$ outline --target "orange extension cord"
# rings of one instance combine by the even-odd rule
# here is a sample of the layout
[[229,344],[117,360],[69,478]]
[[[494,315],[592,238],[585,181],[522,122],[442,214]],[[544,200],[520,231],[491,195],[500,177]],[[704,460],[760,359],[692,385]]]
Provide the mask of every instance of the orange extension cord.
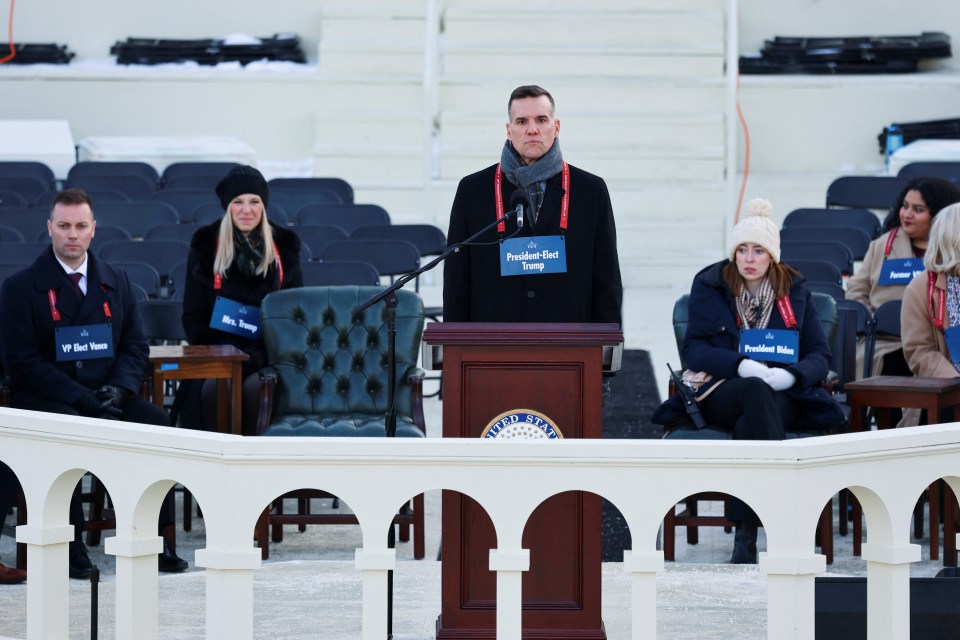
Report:
[[8,32],[9,46],[10,54],[0,59],[0,65],[11,60],[16,56],[16,52],[14,43],[13,34],[14,14],[15,0],[10,0],[10,7],[8,25]]
[[742,127],[745,141],[744,148],[744,164],[743,177],[739,193],[735,214],[734,224],[736,224],[739,220],[745,189],[749,173],[750,161],[750,139],[749,130],[741,107],[740,98],[740,77],[739,70],[737,74],[736,95],[736,107],[739,120]]

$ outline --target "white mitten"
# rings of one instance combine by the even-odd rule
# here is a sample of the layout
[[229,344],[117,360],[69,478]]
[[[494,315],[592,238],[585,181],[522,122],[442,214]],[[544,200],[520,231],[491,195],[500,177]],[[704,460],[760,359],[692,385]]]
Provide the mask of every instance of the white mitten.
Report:
[[755,377],[766,379],[771,373],[771,369],[762,363],[747,358],[742,360],[738,366],[738,376],[742,378]]
[[785,369],[779,368],[772,368],[769,376],[764,381],[773,389],[776,391],[782,391],[790,388],[796,383],[796,377],[791,373]]

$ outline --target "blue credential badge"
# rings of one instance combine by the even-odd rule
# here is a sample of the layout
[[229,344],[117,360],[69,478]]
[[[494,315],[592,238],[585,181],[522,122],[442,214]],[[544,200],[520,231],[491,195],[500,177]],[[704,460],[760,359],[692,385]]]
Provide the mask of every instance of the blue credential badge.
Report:
[[530,409],[515,409],[503,413],[493,418],[481,434],[481,438],[490,439],[544,439],[555,440],[562,439],[563,435],[552,419],[541,413]]
[[924,271],[923,258],[905,258],[903,259],[888,259],[884,260],[881,266],[878,283],[880,285],[908,285],[916,276]]
[[960,326],[956,327],[952,327],[944,331],[944,336],[950,357],[952,363],[957,364],[960,360]]
[[258,337],[260,315],[258,307],[245,305],[229,299],[217,296],[209,327],[222,331],[250,338]]
[[798,362],[799,346],[798,331],[781,329],[745,329],[740,331],[740,347],[739,352],[753,360],[791,364]]
[[114,349],[111,325],[105,323],[94,325],[85,325],[69,327],[57,327],[55,331],[56,361],[71,361],[104,358],[112,358],[114,354]]
[[535,236],[526,238],[513,238],[503,241],[500,246],[501,270],[501,276],[534,275],[549,273],[566,273],[566,265],[565,242],[563,236]]

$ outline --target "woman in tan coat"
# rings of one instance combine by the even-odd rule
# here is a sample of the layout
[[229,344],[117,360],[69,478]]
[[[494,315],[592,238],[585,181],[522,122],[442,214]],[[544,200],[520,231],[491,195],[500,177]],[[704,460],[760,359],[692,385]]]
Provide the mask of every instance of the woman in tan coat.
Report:
[[[960,189],[947,180],[930,177],[920,177],[912,180],[905,186],[884,225],[884,233],[870,244],[861,266],[847,282],[846,299],[862,302],[872,314],[885,302],[902,299],[908,281],[901,284],[881,284],[884,265],[889,260],[922,259],[926,251],[931,224],[941,209],[960,200]],[[882,338],[877,340],[871,371],[873,375],[910,375],[901,347],[901,340]],[[864,345],[861,339],[857,352],[857,376],[861,378],[863,370]]]
[[919,377],[960,377],[960,204],[953,204],[940,211],[932,227],[924,263],[927,273],[914,279],[905,289],[901,316],[901,329],[904,352],[912,372]]

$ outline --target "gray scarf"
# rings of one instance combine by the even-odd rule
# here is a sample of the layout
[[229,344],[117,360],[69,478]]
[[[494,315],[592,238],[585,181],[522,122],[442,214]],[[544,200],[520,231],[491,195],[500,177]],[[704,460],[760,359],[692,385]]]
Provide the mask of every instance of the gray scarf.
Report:
[[543,188],[540,184],[562,172],[563,162],[559,139],[555,139],[550,149],[536,162],[530,165],[525,165],[509,140],[506,141],[501,155],[501,168],[508,181],[520,188],[525,188],[530,196],[532,207],[532,213],[535,221],[543,200]]

